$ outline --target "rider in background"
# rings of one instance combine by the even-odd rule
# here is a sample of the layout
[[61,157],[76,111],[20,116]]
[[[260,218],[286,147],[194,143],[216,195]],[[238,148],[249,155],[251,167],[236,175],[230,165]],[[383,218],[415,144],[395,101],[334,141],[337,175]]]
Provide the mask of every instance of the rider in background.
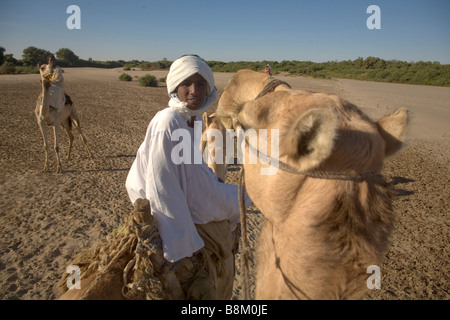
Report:
[[270,76],[272,76],[272,69],[270,65],[268,63],[265,68],[265,73],[269,75]]
[[48,74],[46,77],[50,80],[52,85],[59,87],[64,90],[64,79],[62,73],[62,69],[58,66],[56,65],[56,61],[55,56],[52,54],[47,57],[48,67]]

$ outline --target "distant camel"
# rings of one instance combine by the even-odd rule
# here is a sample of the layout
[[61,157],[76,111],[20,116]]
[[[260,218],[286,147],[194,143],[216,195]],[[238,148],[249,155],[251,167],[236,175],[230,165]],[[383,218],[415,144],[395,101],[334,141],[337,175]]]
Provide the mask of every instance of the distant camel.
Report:
[[[244,145],[245,160],[256,153],[261,161],[251,163],[244,161],[245,186],[249,196],[267,219],[258,239],[257,248],[256,299],[361,299],[367,292],[373,266],[380,266],[385,252],[393,225],[392,191],[381,174],[385,157],[392,155],[402,147],[408,120],[407,109],[400,109],[375,123],[354,105],[332,94],[316,93],[291,89],[288,84],[267,75],[249,70],[241,70],[231,78],[220,99],[216,112],[228,128],[254,129],[258,137],[258,145],[248,139]],[[260,128],[267,133],[267,139],[261,139]],[[261,174],[262,169],[273,169],[271,174]],[[277,157],[269,157],[278,145]],[[263,149],[261,143],[267,144]]]
[[226,130],[219,117],[215,113],[208,115],[205,111],[202,116],[203,120],[203,132],[201,141],[202,143],[201,150],[206,163],[218,177],[222,182],[226,181],[227,170],[226,155]]
[[70,97],[66,94],[62,95],[61,88],[51,85],[51,81],[47,77],[48,73],[48,65],[37,65],[41,76],[41,92],[36,103],[35,111],[36,119],[43,137],[44,142],[45,160],[43,171],[48,172],[48,153],[47,128],[43,125],[53,126],[54,136],[54,149],[56,154],[57,166],[56,172],[61,173],[62,168],[59,151],[59,125],[63,126],[69,138],[69,146],[66,161],[70,158],[71,151],[74,137],[71,131],[73,123],[79,132],[88,154],[92,160],[92,157],[85,138],[81,130],[79,117],[75,107]]

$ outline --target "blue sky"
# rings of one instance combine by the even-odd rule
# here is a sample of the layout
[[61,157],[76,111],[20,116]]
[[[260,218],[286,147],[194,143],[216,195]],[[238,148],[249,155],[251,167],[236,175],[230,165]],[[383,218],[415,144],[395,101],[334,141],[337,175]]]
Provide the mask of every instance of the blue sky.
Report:
[[[107,60],[141,60],[156,61],[165,58],[171,61],[186,53],[196,53],[207,60],[230,61],[293,60],[317,62],[354,59],[361,57],[375,56],[388,60],[394,59],[406,61],[438,61],[444,64],[450,64],[450,0],[369,0],[321,0],[309,1],[297,0],[257,1],[239,0],[200,0],[182,1],[166,0],[154,1],[132,0],[123,1],[111,0],[0,0],[0,45],[17,59],[22,59],[23,49],[33,46],[55,52],[61,48],[69,48],[82,59]],[[70,15],[65,11],[69,5],[78,5],[81,11],[81,30],[69,30],[65,24]],[[365,10],[371,5],[378,5],[381,10],[381,30],[369,30],[365,24],[370,15]]]

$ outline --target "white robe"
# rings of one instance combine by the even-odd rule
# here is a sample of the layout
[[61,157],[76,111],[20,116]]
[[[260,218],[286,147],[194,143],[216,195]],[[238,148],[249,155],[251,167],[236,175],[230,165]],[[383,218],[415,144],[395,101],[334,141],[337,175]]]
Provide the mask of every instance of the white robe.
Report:
[[[238,185],[219,183],[217,177],[202,159],[202,164],[193,164],[194,149],[199,147],[194,141],[194,129],[189,127],[186,122],[173,108],[166,108],[156,114],[149,124],[144,141],[141,145],[127,177],[126,186],[132,204],[139,198],[149,198],[152,213],[158,222],[158,228],[162,239],[164,255],[166,259],[172,262],[177,261],[185,257],[189,257],[204,246],[204,242],[197,232],[194,224],[203,224],[213,221],[229,220],[231,229],[235,228],[239,220],[240,214],[238,199]],[[181,143],[178,139],[172,141],[173,132],[177,129],[189,130],[191,139],[191,164],[182,163],[177,165],[171,158],[173,148]],[[246,205],[250,204],[249,198],[246,196]],[[197,121],[202,121],[201,116],[197,116]]]

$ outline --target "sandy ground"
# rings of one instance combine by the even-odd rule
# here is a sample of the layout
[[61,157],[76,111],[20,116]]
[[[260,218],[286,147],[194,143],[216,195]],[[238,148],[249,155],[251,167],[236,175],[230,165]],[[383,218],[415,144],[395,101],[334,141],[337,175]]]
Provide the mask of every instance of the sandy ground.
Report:
[[[96,242],[122,224],[131,209],[124,185],[125,179],[149,122],[155,113],[166,106],[168,100],[165,87],[145,88],[138,85],[136,77],[132,82],[121,82],[117,79],[123,71],[119,69],[102,70],[85,68],[75,69],[66,68],[64,74],[67,92],[75,103],[81,116],[81,124],[95,158],[93,162],[88,158],[76,131],[72,158],[63,164],[64,174],[55,174],[54,153],[50,154],[50,173],[41,172],[44,158],[41,137],[34,115],[34,103],[40,90],[39,75],[0,75],[0,299],[54,299],[53,288],[63,274],[70,259],[83,248],[95,246]],[[410,110],[411,122],[406,145],[398,155],[386,162],[384,174],[399,192],[395,201],[396,226],[381,270],[381,289],[370,291],[365,299],[431,299],[446,300],[450,298],[449,263],[449,158],[450,88],[379,83],[337,79],[326,80],[286,76],[276,76],[286,81],[294,88],[335,93],[360,106],[368,114],[376,120],[402,106]],[[254,248],[264,217],[253,205],[248,212],[250,245]],[[232,74],[216,73],[216,80],[220,95]],[[167,72],[126,71],[133,77],[151,73],[158,78],[165,77]],[[230,167],[228,182],[237,183],[237,167]],[[241,295],[238,270],[233,299],[239,299]],[[62,154],[67,152],[67,139],[63,133]],[[254,287],[254,273],[251,282]]]

